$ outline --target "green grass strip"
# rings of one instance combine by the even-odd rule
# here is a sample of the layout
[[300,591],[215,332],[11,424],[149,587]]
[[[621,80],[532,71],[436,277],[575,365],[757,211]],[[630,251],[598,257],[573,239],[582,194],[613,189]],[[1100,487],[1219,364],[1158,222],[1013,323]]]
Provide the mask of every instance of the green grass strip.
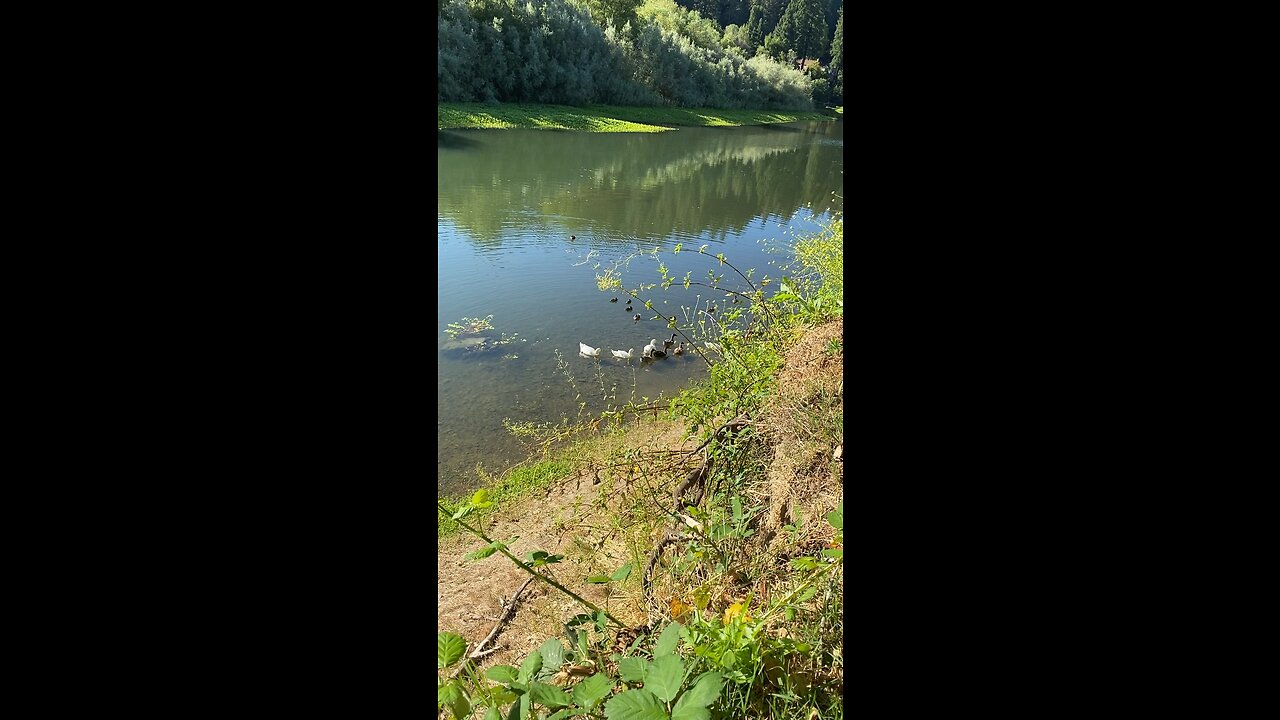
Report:
[[[474,511],[469,517],[484,519],[495,509],[539,490],[544,490],[557,481],[567,477],[572,473],[573,467],[569,461],[552,459],[512,468],[502,479],[489,486],[490,499],[496,503],[492,509]],[[438,527],[438,538],[456,534],[461,528],[457,522],[441,518],[441,523]],[[454,511],[471,496],[470,492],[463,497],[440,498],[440,502],[449,510]]]
[[693,109],[596,105],[586,107],[534,104],[438,103],[438,129],[471,129],[514,128],[574,130],[596,132],[661,132],[679,127],[730,127],[814,120],[833,120],[837,116],[830,112],[802,112],[794,111]]

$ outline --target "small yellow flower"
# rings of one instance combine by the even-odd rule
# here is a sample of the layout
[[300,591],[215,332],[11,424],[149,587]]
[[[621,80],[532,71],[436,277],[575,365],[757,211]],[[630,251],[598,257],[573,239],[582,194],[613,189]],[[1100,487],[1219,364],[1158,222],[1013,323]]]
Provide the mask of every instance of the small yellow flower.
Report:
[[748,609],[746,609],[741,602],[736,602],[724,611],[724,621],[727,625],[736,617],[740,617],[743,622],[748,622],[752,619]]
[[678,620],[686,617],[692,608],[691,606],[685,604],[678,598],[673,597],[670,603],[670,613],[673,618]]

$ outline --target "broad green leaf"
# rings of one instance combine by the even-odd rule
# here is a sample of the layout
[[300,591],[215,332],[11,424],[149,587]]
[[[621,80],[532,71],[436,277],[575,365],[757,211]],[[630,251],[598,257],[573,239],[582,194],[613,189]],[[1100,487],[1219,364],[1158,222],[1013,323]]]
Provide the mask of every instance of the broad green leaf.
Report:
[[551,555],[545,558],[544,562],[549,564],[552,563],[558,563],[564,558],[564,554],[554,554],[556,555]]
[[452,665],[462,658],[466,650],[466,642],[461,636],[448,632],[438,632],[438,668],[445,668]]
[[525,720],[530,715],[530,696],[524,693],[511,707],[508,714],[507,720]]
[[488,491],[485,489],[481,489],[476,491],[471,501],[471,504],[479,508],[485,508],[491,506],[493,503],[488,500]]
[[628,563],[618,570],[616,571],[610,576],[613,581],[622,581],[629,577],[632,570],[632,564]]
[[605,714],[608,720],[667,720],[667,715],[664,708],[660,705],[658,700],[648,689],[636,689],[624,692],[617,695],[605,704]]
[[827,521],[836,529],[842,531],[843,529],[843,501],[838,506],[835,511],[827,514]]
[[826,549],[822,551],[823,556],[839,559],[843,559],[843,549]]
[[456,683],[452,681],[438,688],[438,707],[443,707],[452,703],[461,692]]
[[655,644],[653,651],[655,658],[672,654],[675,649],[678,645],[681,633],[685,629],[679,622],[672,622],[663,630]]
[[532,652],[523,662],[518,675],[518,681],[526,682],[532,678],[538,671],[541,668],[543,660],[542,655],[538,652]]
[[578,683],[573,689],[572,696],[577,705],[590,710],[613,690],[613,682],[603,673],[596,673]]
[[561,667],[564,662],[564,648],[558,638],[548,638],[539,649],[543,659],[542,673],[553,673]]
[[452,683],[447,687],[451,687],[455,692],[446,692],[446,702],[455,720],[460,720],[470,715],[471,705],[466,695],[456,684]]
[[453,520],[458,520],[470,513],[473,508],[470,504],[468,504],[461,507],[452,517]]
[[740,498],[735,495],[732,499],[732,508],[734,520],[740,522],[743,518],[743,513]]
[[501,706],[516,702],[521,695],[512,691],[500,686],[491,686],[493,693],[492,698],[496,706]]
[[588,713],[590,711],[580,708],[565,708],[547,717],[547,720],[562,720],[574,716]]
[[656,658],[651,664],[644,680],[645,688],[649,690],[659,699],[665,702],[673,701],[679,691],[684,671],[682,660],[676,655],[665,655]]
[[593,576],[589,576],[586,580],[586,582],[596,584],[604,584],[610,582],[611,578],[607,576],[599,575],[595,575]]
[[553,709],[570,705],[572,701],[568,694],[559,688],[542,682],[535,682],[531,684],[529,693],[534,703]]
[[648,669],[649,663],[644,658],[634,657],[625,657],[618,661],[619,676],[623,681],[630,682],[644,682]]
[[577,614],[565,624],[569,627],[574,627],[585,624],[594,622],[595,618],[591,615],[587,614]]
[[673,718],[682,708],[695,707],[707,707],[719,697],[722,687],[723,679],[720,673],[714,672],[708,672],[700,675],[691,688],[684,693],[673,708]]
[[799,595],[797,598],[797,602],[802,602],[806,601],[810,599],[815,595],[817,591],[817,587],[810,587]]
[[490,707],[486,712],[484,720],[501,720],[500,711],[495,707]]
[[486,677],[501,683],[509,683],[517,680],[518,672],[515,667],[508,665],[499,665],[490,668],[485,672]]
[[672,711],[671,720],[710,720],[710,714],[708,709],[692,705],[677,708]]

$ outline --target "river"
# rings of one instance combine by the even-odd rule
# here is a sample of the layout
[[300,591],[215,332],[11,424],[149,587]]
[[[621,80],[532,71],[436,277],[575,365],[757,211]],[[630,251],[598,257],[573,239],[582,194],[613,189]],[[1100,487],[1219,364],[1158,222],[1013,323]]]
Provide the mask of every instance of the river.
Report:
[[[504,428],[504,422],[560,422],[631,400],[669,396],[706,372],[706,365],[690,354],[648,362],[615,360],[609,350],[634,348],[637,356],[651,339],[671,338],[671,331],[654,315],[676,316],[686,328],[697,316],[689,308],[726,303],[725,293],[681,284],[645,291],[655,308],[625,310],[626,295],[598,290],[596,276],[620,262],[625,285],[660,283],[659,264],[680,281],[690,271],[694,281],[725,272],[725,287],[741,287],[727,267],[693,251],[704,244],[742,270],[755,269],[753,279],[780,277],[791,239],[817,229],[834,212],[843,212],[843,121],[734,128],[686,128],[655,134],[520,130],[438,131],[438,422],[438,494],[468,490],[478,485],[477,463],[495,475],[525,456],[520,441]],[[491,327],[477,353],[478,339],[449,335],[450,323],[491,316]],[[602,349],[599,362],[578,356],[580,342]]]

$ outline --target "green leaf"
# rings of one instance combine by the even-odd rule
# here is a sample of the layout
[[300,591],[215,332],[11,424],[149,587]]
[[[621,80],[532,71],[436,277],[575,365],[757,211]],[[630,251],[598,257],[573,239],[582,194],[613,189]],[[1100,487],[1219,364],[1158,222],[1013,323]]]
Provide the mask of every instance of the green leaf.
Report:
[[452,681],[438,688],[438,707],[442,707],[452,704],[461,692],[456,682]]
[[540,646],[539,650],[543,659],[543,666],[542,671],[545,673],[553,673],[563,665],[564,661],[564,648],[559,639],[554,637],[548,639]]
[[581,613],[576,615],[566,623],[566,627],[576,627],[585,624],[594,622],[595,619],[592,615]]
[[613,581],[622,581],[629,577],[632,570],[632,564],[628,563],[618,570],[616,571],[610,576]]
[[452,688],[455,692],[450,692],[446,691],[446,702],[455,720],[461,720],[469,715],[471,710],[471,705],[465,693],[455,684],[451,683],[448,687]]
[[588,713],[590,711],[580,708],[565,708],[547,717],[547,720],[562,720],[574,716]]
[[735,495],[732,499],[732,508],[734,520],[738,522],[741,522],[743,518],[743,512],[741,502],[738,496]]
[[570,705],[572,701],[568,694],[559,688],[542,682],[533,682],[530,687],[530,695],[534,703],[553,709]]
[[497,707],[490,707],[486,712],[484,720],[501,720],[500,712]]
[[672,654],[678,645],[681,633],[685,629],[679,622],[672,622],[663,630],[655,644],[653,651],[655,658]]
[[839,559],[843,559],[843,549],[826,549],[822,551],[823,556]]
[[651,691],[656,697],[665,702],[669,702],[674,699],[679,691],[684,671],[683,663],[678,655],[664,655],[655,659],[650,666],[644,682],[645,688]]
[[811,587],[806,590],[800,594],[797,598],[797,602],[802,602],[806,601],[810,599],[815,595],[817,591],[817,587]]
[[507,547],[503,543],[495,541],[465,556],[468,560],[477,560],[486,558],[497,552],[499,548],[503,548]]
[[506,684],[517,680],[518,676],[518,672],[515,667],[508,665],[500,665],[489,668],[485,673],[486,677],[498,682]]
[[719,697],[722,688],[723,678],[719,672],[707,672],[700,675],[691,688],[684,693],[674,707],[673,718],[682,708],[695,707],[707,707]]
[[843,501],[838,506],[835,511],[827,514],[827,521],[836,529],[842,531],[843,529]]
[[818,564],[814,558],[805,556],[793,559],[790,563],[792,568],[802,570],[808,570],[816,568]]
[[523,662],[517,679],[525,683],[529,680],[541,669],[543,661],[542,655],[538,652],[533,652]]
[[667,720],[667,714],[664,708],[660,706],[657,698],[648,689],[636,689],[624,692],[617,695],[605,704],[605,714],[608,720]]
[[453,520],[458,520],[465,516],[472,510],[472,506],[468,504],[463,506],[457,511],[456,511],[452,517]]
[[613,682],[603,673],[596,673],[578,683],[573,689],[572,696],[577,705],[590,710],[613,690]]
[[710,720],[710,714],[708,709],[692,705],[682,707],[677,710],[673,709],[671,720]]
[[520,696],[519,700],[512,705],[509,711],[507,720],[523,720],[529,716],[530,712],[530,703],[531,699],[528,693]]
[[601,575],[596,575],[590,576],[586,579],[586,582],[596,584],[604,584],[609,582],[613,579],[609,577]]
[[478,508],[485,508],[494,504],[488,500],[488,491],[485,489],[479,489],[472,497],[471,504]]
[[625,657],[618,661],[619,676],[623,681],[630,682],[644,682],[649,669],[649,662],[643,658],[635,657]]
[[438,632],[438,668],[446,668],[452,665],[462,658],[466,650],[466,642],[461,636],[448,632]]

